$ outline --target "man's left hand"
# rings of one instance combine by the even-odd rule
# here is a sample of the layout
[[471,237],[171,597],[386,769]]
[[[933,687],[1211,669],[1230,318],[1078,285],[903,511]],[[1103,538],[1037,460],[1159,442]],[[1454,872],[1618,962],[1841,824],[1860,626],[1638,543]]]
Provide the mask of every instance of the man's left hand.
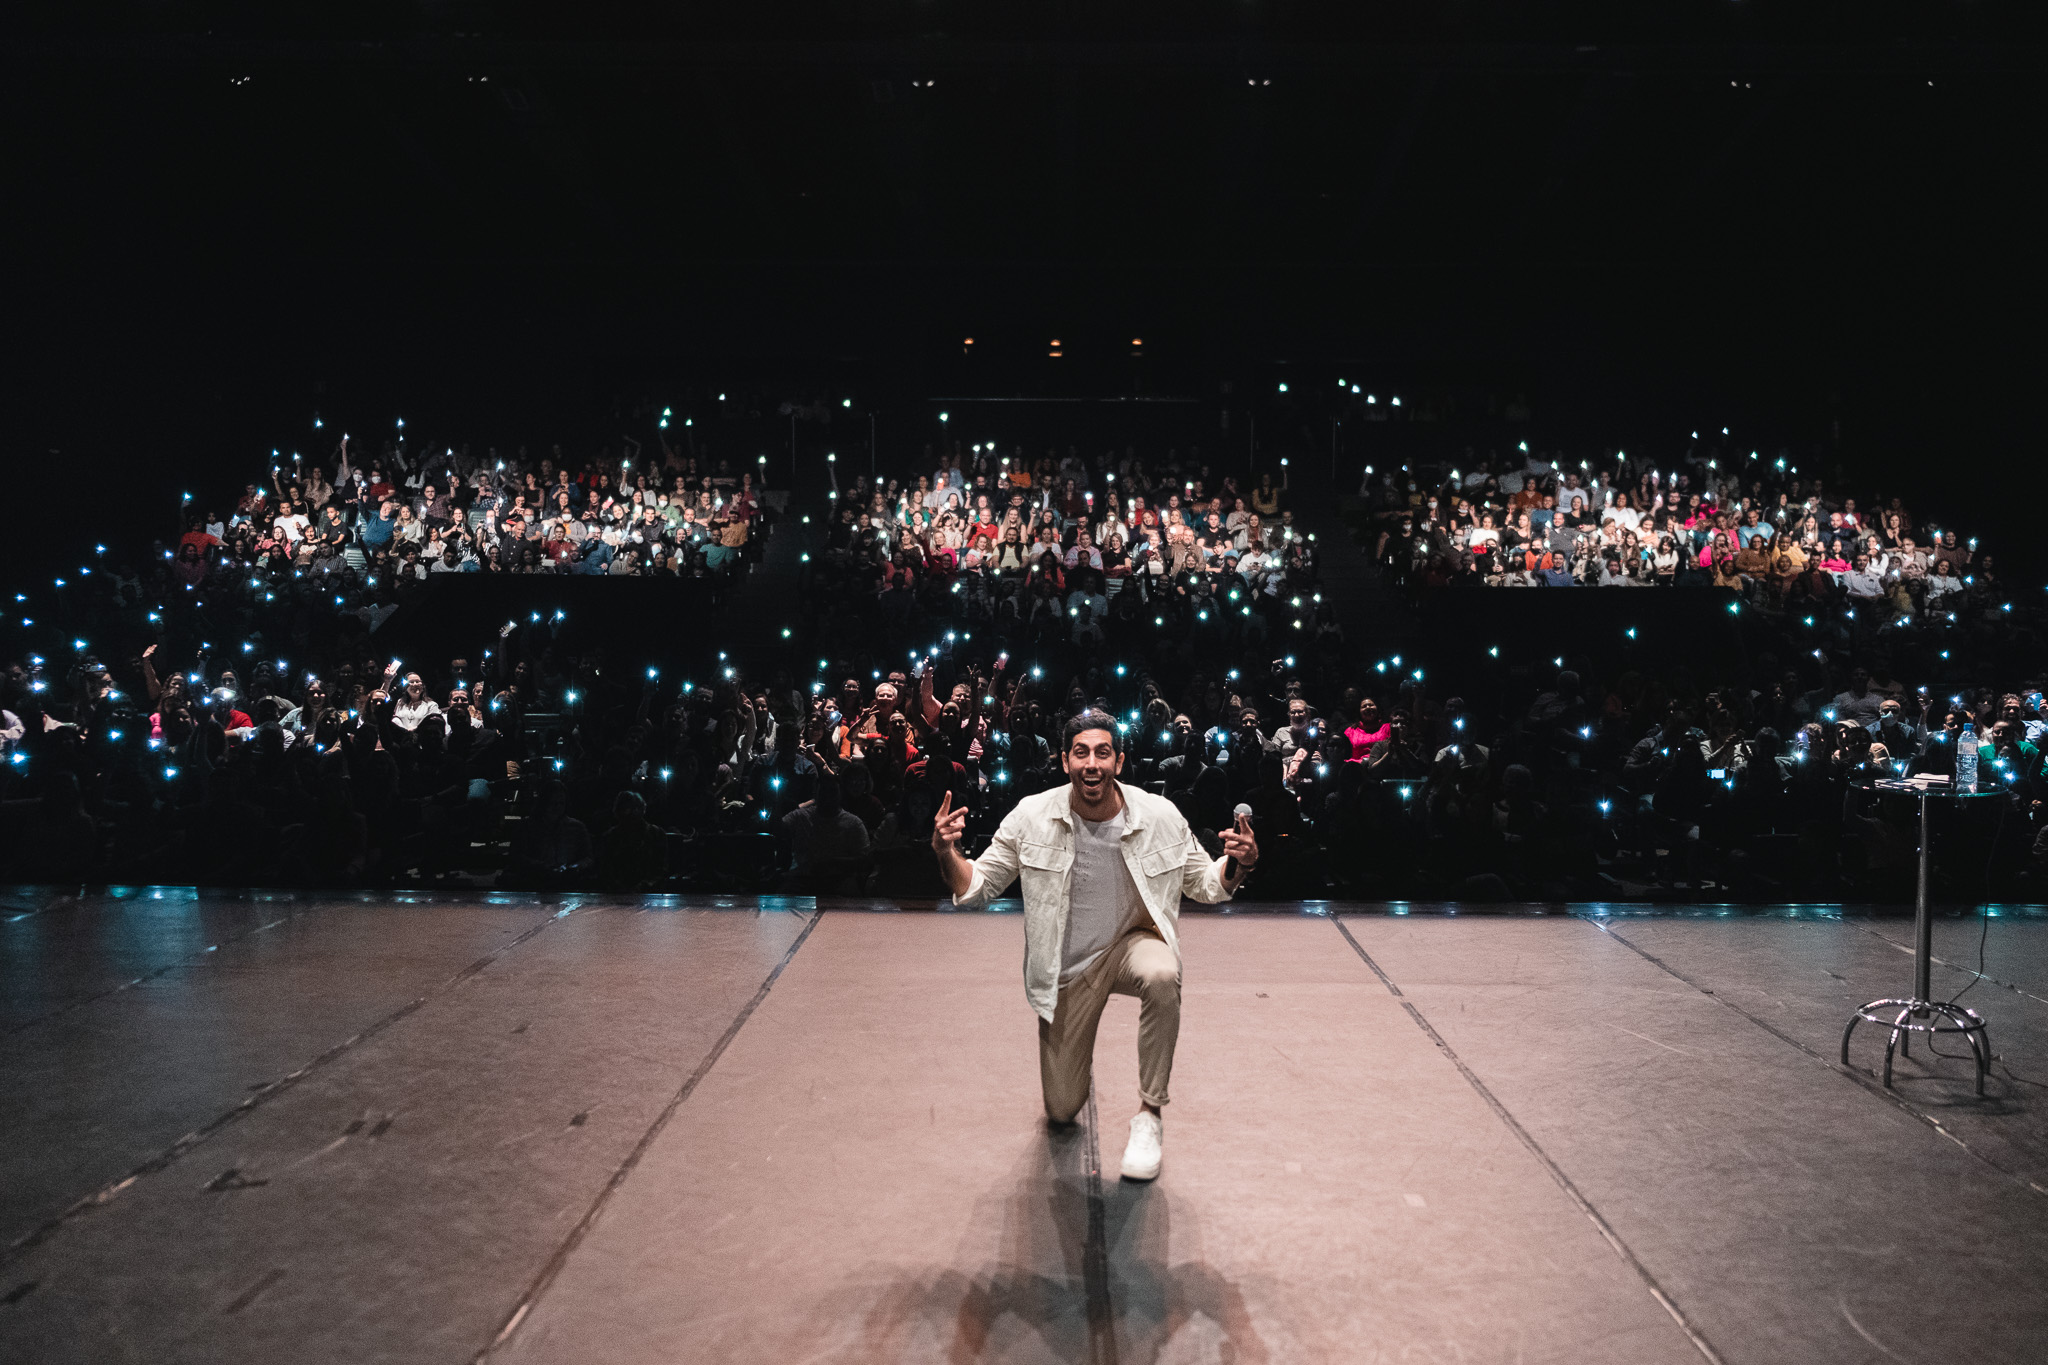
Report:
[[1238,814],[1233,829],[1223,831],[1221,838],[1226,857],[1235,861],[1241,871],[1248,871],[1257,863],[1258,851],[1249,816],[1244,814]]

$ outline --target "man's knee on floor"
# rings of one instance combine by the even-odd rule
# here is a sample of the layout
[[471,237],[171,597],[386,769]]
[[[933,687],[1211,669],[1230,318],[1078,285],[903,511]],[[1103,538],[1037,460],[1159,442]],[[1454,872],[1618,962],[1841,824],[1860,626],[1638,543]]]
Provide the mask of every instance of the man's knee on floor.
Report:
[[1071,1124],[1086,1104],[1092,1087],[1092,1078],[1083,1077],[1079,1086],[1050,1084],[1043,1088],[1042,1095],[1048,1120],[1056,1124]]
[[1045,1107],[1048,1121],[1054,1124],[1065,1125],[1073,1123],[1086,1101],[1085,1091],[1078,1102],[1069,1103],[1066,1097],[1055,1098],[1047,1095]]

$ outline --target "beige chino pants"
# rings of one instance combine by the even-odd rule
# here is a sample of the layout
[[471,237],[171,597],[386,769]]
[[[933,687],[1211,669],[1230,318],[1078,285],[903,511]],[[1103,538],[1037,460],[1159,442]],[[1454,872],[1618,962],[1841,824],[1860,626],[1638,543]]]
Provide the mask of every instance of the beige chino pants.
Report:
[[1158,1107],[1168,1103],[1168,1088],[1178,1030],[1180,1007],[1180,964],[1175,954],[1153,928],[1140,928],[1124,934],[1080,977],[1060,988],[1053,1022],[1039,1022],[1042,1089],[1046,1111],[1053,1122],[1070,1123],[1086,1102],[1092,1081],[1092,1062],[1100,1016],[1110,994],[1134,996],[1141,1002],[1138,1046],[1141,1098]]

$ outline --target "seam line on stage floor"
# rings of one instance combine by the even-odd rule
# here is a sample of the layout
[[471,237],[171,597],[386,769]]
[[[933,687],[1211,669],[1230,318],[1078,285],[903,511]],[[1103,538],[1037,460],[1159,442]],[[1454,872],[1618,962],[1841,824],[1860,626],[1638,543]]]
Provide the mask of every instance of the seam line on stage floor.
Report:
[[1932,1127],[1937,1133],[1986,1166],[2036,1194],[2048,1196],[2048,1189],[2007,1167],[1971,1145],[1942,1122],[1860,1070],[1839,1064],[1834,1058],[1821,1053],[1724,996],[1689,977],[1596,919],[1585,920],[1660,970],[1794,1048],[1829,1071],[1852,1082],[1871,1095]]
[[0,1038],[12,1038],[25,1031],[58,1018],[72,1011],[90,1006],[134,987],[150,982],[178,969],[198,965],[220,950],[283,924],[297,917],[299,912],[293,911],[283,917],[223,938],[219,942],[186,954],[176,960],[95,994],[59,1006],[0,1034]]
[[[1934,963],[1998,987],[2040,1004],[2048,1004],[2048,999],[2033,993],[2019,986],[1983,972],[1930,954],[1930,961]],[[1914,950],[1910,944],[1904,944],[1884,934],[1867,921],[1854,917],[1844,916],[1842,922],[1910,955]]]
[[1477,1094],[1542,1167],[1640,1281],[1710,1365],[1723,1365],[1720,1357],[1648,1269],[1563,1170],[1461,1057],[1456,1053],[1357,940],[1339,916],[1332,915],[1331,922],[1368,967]]
[[[12,924],[33,918],[66,903],[77,903],[82,900],[87,888],[81,884],[76,893],[54,891],[50,899],[40,904],[24,908],[15,904],[0,903],[0,923]],[[12,888],[5,894],[10,901],[16,890],[26,890],[34,888]]]
[[1085,1164],[1088,1223],[1083,1255],[1083,1276],[1088,1328],[1090,1365],[1118,1365],[1114,1307],[1111,1299],[1107,1239],[1107,1209],[1103,1185],[1097,1097],[1092,1083],[1083,1118],[1085,1138],[1082,1153]]
[[471,1358],[481,1363],[511,1338],[541,1296],[545,1293],[594,1226],[612,1198],[632,1174],[682,1104],[686,1102],[764,1000],[824,915],[815,910],[778,962],[614,1172],[587,1211],[531,1281],[492,1340]]
[[457,972],[451,978],[334,1045],[291,1073],[265,1084],[231,1108],[181,1138],[122,1177],[85,1196],[14,1241],[0,1255],[0,1266],[5,1266],[48,1239],[69,1221],[108,1203],[145,1176],[158,1173],[223,1130],[361,1044],[371,1040],[419,1010],[430,1001],[461,985],[513,950],[575,911],[573,907],[554,913]]

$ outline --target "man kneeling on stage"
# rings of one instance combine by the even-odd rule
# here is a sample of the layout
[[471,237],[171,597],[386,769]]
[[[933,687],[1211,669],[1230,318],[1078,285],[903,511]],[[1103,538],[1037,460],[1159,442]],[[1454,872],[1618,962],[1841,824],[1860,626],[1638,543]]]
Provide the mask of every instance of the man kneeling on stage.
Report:
[[1133,1117],[1121,1174],[1136,1181],[1155,1178],[1162,1162],[1162,1122],[1179,1023],[1181,968],[1176,927],[1180,899],[1212,903],[1228,900],[1259,855],[1245,815],[1222,837],[1226,856],[1211,860],[1173,803],[1116,781],[1123,768],[1122,737],[1112,716],[1090,709],[1066,723],[1061,761],[1071,783],[1024,799],[1004,818],[986,852],[971,862],[958,851],[967,813],[944,800],[934,823],[933,846],[956,906],[975,909],[1002,893],[1021,875],[1026,939],[1026,997],[1038,1016],[1042,1088],[1047,1115],[1056,1123],[1071,1123],[1089,1096],[1097,1024],[1109,993],[1139,998],[1140,1111]]

